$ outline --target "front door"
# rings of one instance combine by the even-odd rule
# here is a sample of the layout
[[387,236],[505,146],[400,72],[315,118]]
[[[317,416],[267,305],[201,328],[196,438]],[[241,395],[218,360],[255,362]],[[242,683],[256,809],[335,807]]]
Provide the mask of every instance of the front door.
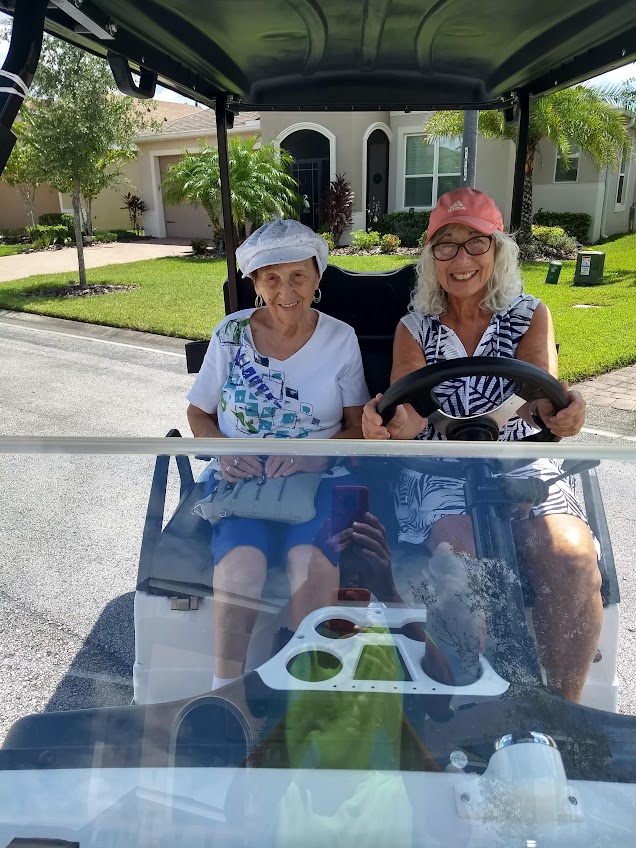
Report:
[[323,224],[322,207],[322,199],[325,188],[325,176],[328,172],[328,160],[320,159],[305,159],[292,162],[292,175],[298,183],[298,192],[304,202],[301,207],[300,216],[301,222],[316,231]]

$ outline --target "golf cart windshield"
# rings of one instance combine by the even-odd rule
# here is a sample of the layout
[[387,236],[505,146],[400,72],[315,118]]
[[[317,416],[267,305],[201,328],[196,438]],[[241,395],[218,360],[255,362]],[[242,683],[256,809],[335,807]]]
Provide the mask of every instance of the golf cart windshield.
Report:
[[[618,575],[627,580],[634,520],[630,480],[636,468],[636,451],[585,445],[494,445],[344,442],[293,444],[294,459],[327,455],[331,475],[328,516],[316,529],[314,542],[328,557],[332,571],[319,574],[309,598],[293,582],[279,537],[270,539],[265,587],[260,600],[249,592],[231,598],[236,608],[253,610],[256,621],[250,640],[232,642],[236,651],[246,650],[244,677],[212,691],[216,632],[212,622],[210,522],[191,512],[215,467],[229,455],[217,441],[172,440],[3,440],[1,493],[5,646],[0,784],[3,845],[21,837],[71,840],[69,844],[112,845],[162,844],[287,845],[323,845],[360,838],[373,845],[525,845],[529,838],[548,845],[633,845],[636,721],[617,710],[617,581],[600,496],[623,507],[609,512]],[[560,468],[573,483],[598,542],[606,619],[579,705],[565,699],[550,684],[533,623],[537,602],[526,566],[507,545],[532,509],[540,509],[541,494],[528,483],[533,462]],[[441,476],[464,489],[471,513],[480,514],[479,542],[488,555],[456,556],[446,548],[414,544],[409,515],[395,507],[391,484],[406,475]],[[626,656],[621,711],[634,711]],[[246,439],[238,444],[243,455],[261,456],[263,445]],[[584,642],[587,622],[571,620],[572,637]],[[289,520],[299,505],[282,496]],[[293,632],[289,627],[301,604],[304,615]],[[281,455],[284,446],[269,441],[270,455]],[[200,454],[212,448],[219,456],[211,463]],[[621,649],[627,649],[629,633],[621,633]]]

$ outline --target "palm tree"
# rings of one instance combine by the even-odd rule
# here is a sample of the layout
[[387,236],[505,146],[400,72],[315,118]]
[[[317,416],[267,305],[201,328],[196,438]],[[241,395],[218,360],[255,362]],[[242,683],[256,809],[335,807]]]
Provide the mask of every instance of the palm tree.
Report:
[[611,84],[595,87],[596,92],[605,100],[614,106],[624,111],[632,111],[636,110],[636,76],[622,81],[616,84]]
[[[616,171],[628,142],[624,115],[598,91],[590,87],[574,86],[531,101],[528,145],[525,164],[525,175],[519,240],[522,245],[531,243],[533,169],[540,142],[547,138],[556,146],[564,167],[568,168],[572,148],[578,146],[592,161],[599,170],[606,166]],[[423,131],[425,144],[444,137],[462,137],[463,113],[458,111],[435,113]],[[505,125],[503,113],[499,111],[486,111],[479,114],[479,131],[483,138],[516,140],[516,130]]]
[[[235,137],[228,141],[228,152],[231,194],[235,234],[240,240],[245,237],[247,222],[256,227],[273,218],[297,218],[300,200],[297,191],[297,184],[290,172],[292,156],[272,142],[259,145],[259,136],[244,139]],[[163,182],[164,201],[172,206],[184,202],[203,206],[217,235],[222,232],[223,226],[218,149],[202,143],[202,149],[194,154],[184,150],[181,159],[167,170]]]

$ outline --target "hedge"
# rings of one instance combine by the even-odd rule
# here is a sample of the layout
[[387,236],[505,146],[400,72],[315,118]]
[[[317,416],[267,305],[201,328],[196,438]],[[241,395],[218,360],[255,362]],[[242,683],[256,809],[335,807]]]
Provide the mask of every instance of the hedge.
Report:
[[540,208],[535,214],[533,218],[533,223],[538,225],[550,227],[561,227],[567,234],[575,239],[581,244],[585,244],[589,243],[589,235],[592,225],[592,218],[588,213],[559,212],[547,211]]
[[401,211],[383,214],[379,219],[377,228],[381,235],[390,234],[398,236],[403,246],[408,247],[417,247],[419,238],[428,227],[430,212],[426,211],[419,211],[411,213],[406,211]]
[[67,234],[73,241],[75,240],[74,221],[74,215],[71,213],[60,213],[55,212],[51,213],[44,213],[38,217],[38,224],[42,226],[66,226]]

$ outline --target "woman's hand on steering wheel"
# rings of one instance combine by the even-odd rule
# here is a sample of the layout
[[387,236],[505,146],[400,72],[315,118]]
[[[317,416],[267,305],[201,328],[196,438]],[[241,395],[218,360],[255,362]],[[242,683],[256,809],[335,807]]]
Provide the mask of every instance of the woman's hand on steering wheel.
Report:
[[381,416],[377,411],[377,405],[383,394],[379,393],[364,406],[362,420],[362,426],[363,434],[365,439],[374,440],[399,439],[408,421],[408,414],[403,404],[398,405],[394,415],[390,422],[384,427]]
[[571,402],[567,407],[557,412],[551,402],[546,399],[535,400],[536,413],[554,435],[561,437],[569,437],[577,435],[584,425],[586,412],[586,403],[579,391],[570,389],[567,382],[561,382]]

